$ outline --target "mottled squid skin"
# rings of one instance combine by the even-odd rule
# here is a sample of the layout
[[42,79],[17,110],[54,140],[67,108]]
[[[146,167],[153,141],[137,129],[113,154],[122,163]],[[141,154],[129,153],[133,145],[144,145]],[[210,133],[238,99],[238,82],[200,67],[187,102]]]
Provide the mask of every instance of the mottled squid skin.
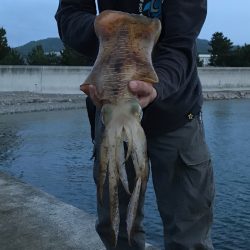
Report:
[[[81,88],[87,94],[89,84],[95,85],[102,105],[101,113],[103,122],[105,128],[100,147],[99,178],[99,182],[97,187],[98,199],[102,204],[103,194],[103,187],[106,179],[108,176],[109,190],[110,214],[111,225],[113,234],[113,245],[116,246],[119,229],[120,218],[119,213],[118,185],[120,181],[127,193],[131,195],[127,213],[127,229],[129,242],[131,242],[131,236],[136,215],[139,199],[141,194],[145,193],[148,177],[148,162],[146,142],[146,138],[140,123],[142,115],[142,111],[137,98],[128,90],[128,83],[132,80],[139,80],[154,84],[158,79],[152,65],[151,56],[152,50],[160,34],[161,26],[159,19],[151,19],[143,16],[125,13],[117,11],[104,11],[95,19],[95,31],[99,40],[99,52],[93,68],[90,74],[85,81]],[[126,170],[125,161],[130,157],[132,159],[136,174],[135,185],[134,189],[130,193]],[[124,149],[124,142],[127,144],[126,153]]]

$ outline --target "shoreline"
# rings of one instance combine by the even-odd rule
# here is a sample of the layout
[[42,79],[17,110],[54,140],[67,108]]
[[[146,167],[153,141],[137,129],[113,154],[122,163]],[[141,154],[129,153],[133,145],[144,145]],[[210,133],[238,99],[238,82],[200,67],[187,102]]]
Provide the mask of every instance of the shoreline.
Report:
[[64,110],[75,109],[86,108],[85,99],[85,94],[44,94],[29,92],[0,92],[0,114],[8,114],[30,112],[48,111],[59,110]]
[[241,99],[250,99],[250,90],[218,90],[208,91],[204,90],[203,93],[203,97],[205,101],[214,100],[224,100]]
[[[48,111],[59,110],[64,110],[75,109],[86,108],[85,100],[86,96],[83,94],[43,94],[31,92],[23,92],[0,92],[0,114],[8,114],[30,112]],[[209,91],[203,90],[203,96],[205,101],[216,100],[246,99],[250,99],[250,90],[223,90]]]

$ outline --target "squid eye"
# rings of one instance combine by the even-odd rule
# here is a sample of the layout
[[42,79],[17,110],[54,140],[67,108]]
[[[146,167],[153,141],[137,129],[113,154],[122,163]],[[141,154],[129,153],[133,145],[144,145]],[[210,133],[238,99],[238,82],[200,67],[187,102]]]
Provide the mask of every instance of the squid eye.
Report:
[[106,104],[102,107],[101,112],[101,120],[104,125],[106,125],[111,119],[112,115],[112,111],[113,109],[111,105],[110,104]]
[[138,102],[134,102],[136,103],[132,103],[131,108],[131,112],[134,116],[138,117],[139,121],[140,119],[140,122],[143,116],[143,112],[141,107]]

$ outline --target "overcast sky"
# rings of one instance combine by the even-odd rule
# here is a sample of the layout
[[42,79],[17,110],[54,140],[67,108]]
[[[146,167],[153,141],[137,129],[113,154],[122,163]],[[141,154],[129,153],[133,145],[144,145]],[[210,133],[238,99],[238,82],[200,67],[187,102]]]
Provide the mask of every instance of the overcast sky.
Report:
[[[58,37],[56,25],[54,18],[58,3],[58,0],[0,0],[0,27],[3,27],[7,32],[7,36],[8,42],[11,47],[20,46],[30,41],[42,39],[50,37]],[[236,45],[242,45],[246,43],[250,44],[250,0],[208,0],[208,13],[207,18],[200,35],[199,38],[210,40],[213,33],[218,31],[221,32],[230,39]]]

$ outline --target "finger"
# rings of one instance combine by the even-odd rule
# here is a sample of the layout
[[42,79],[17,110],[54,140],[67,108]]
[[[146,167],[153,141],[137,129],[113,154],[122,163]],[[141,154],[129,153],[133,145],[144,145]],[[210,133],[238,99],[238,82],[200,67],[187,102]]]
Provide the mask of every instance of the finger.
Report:
[[98,102],[98,99],[96,90],[95,86],[91,85],[89,87],[89,91],[91,99],[95,102]]
[[153,87],[152,86],[151,84],[141,81],[135,80],[134,80],[129,82],[129,88],[132,93],[138,96],[144,96],[150,94],[150,91],[151,93]]
[[151,102],[149,97],[142,97],[140,98],[139,99],[139,103],[142,108],[144,108],[148,106],[150,102]]
[[157,93],[155,89],[153,87],[152,90],[150,93],[150,94],[138,96],[138,99],[141,106],[143,108],[147,107],[148,105],[154,101],[157,95]]
[[89,84],[83,84],[81,85],[80,86],[80,90],[84,92],[85,94],[89,96],[90,95],[89,90]]
[[100,107],[101,105],[101,103],[98,96],[97,91],[95,86],[91,85],[89,85],[89,91],[90,97],[95,105],[95,106]]
[[147,102],[146,98],[140,98],[139,101],[139,103],[142,109],[146,107],[147,106]]

